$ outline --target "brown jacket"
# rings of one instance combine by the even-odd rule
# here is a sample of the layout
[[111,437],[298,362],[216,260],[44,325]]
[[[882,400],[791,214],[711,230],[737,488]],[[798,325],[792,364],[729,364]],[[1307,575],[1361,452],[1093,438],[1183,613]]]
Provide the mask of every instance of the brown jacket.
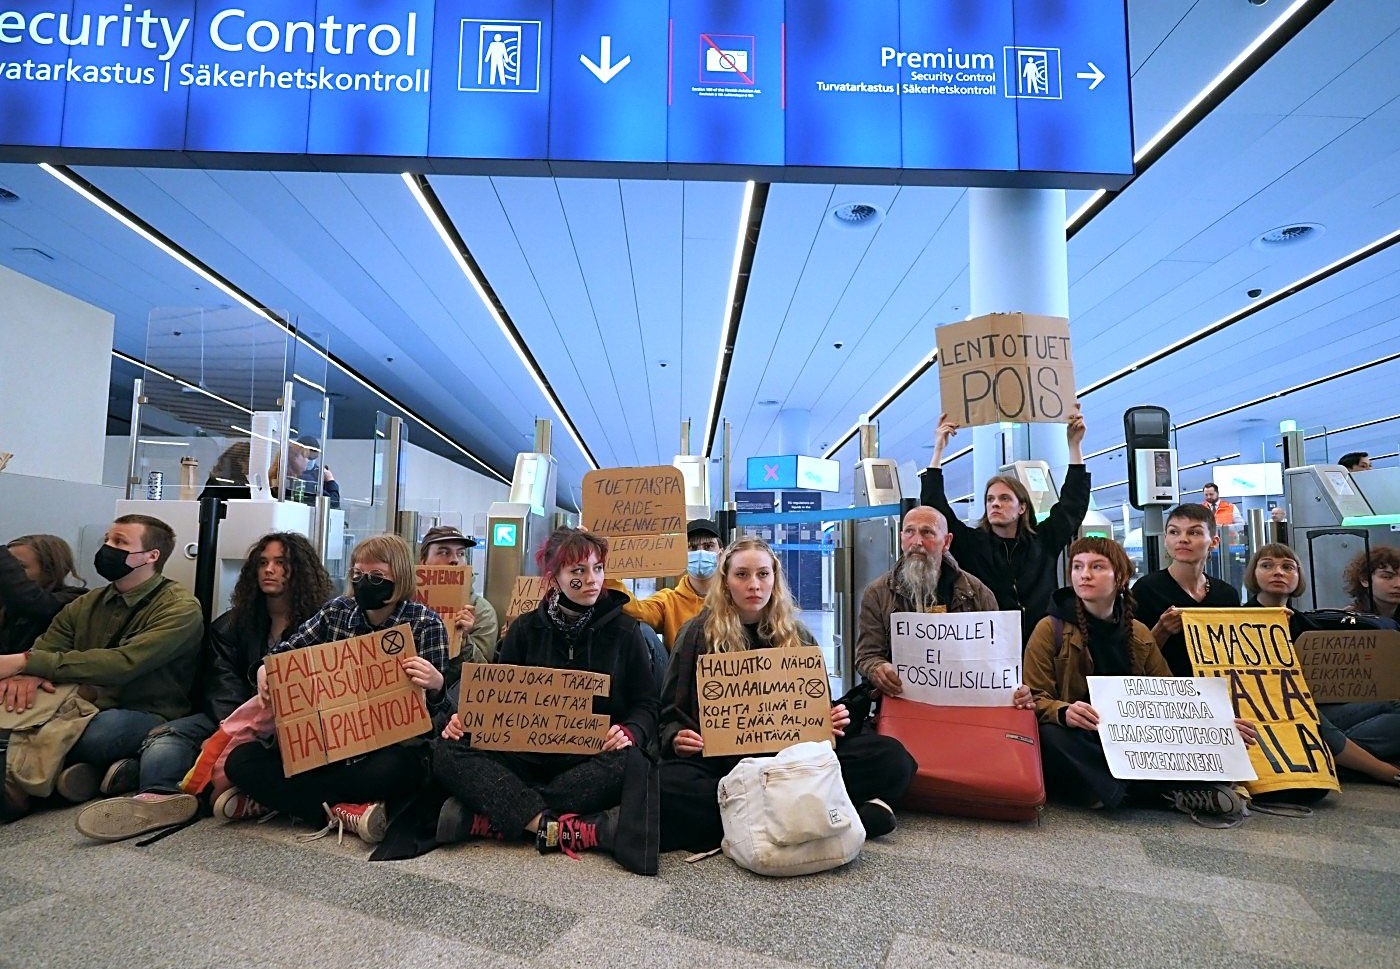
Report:
[[[1052,615],[1041,620],[1032,632],[1024,657],[1024,682],[1032,691],[1040,723],[1060,724],[1060,711],[1075,701],[1088,700],[1087,669],[1089,662],[1088,649],[1081,631],[1074,623],[1061,621],[1058,649],[1056,641],[1057,618]],[[1143,623],[1133,620],[1129,646],[1131,657],[1131,676],[1169,677],[1173,675],[1151,633]]]
[[[893,581],[894,569],[872,581],[861,593],[855,664],[858,673],[868,679],[877,666],[891,661],[890,630],[890,617],[893,613],[916,611],[910,603],[895,591]],[[947,604],[947,612],[999,611],[994,593],[978,579],[960,569],[952,556],[945,553],[939,580],[939,599]]]

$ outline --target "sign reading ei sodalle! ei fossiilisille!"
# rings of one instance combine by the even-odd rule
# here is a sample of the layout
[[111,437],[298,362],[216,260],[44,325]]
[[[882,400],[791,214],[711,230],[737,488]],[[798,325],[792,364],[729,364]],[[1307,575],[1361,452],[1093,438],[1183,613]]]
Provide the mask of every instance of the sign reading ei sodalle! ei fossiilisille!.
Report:
[[1021,613],[1014,611],[989,612],[893,613],[890,619],[891,660],[903,684],[903,698],[928,704],[958,706],[1009,706],[1022,676]]

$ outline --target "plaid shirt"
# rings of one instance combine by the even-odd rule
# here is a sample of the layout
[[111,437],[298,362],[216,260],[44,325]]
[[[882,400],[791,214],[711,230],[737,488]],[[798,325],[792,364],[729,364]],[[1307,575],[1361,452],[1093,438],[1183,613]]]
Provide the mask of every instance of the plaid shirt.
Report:
[[[422,604],[412,600],[403,600],[385,622],[377,628],[372,626],[352,596],[339,596],[329,602],[284,640],[270,649],[268,653],[276,653],[360,636],[405,623],[410,625],[417,654],[445,675],[448,664],[448,640],[446,628],[437,614]],[[428,694],[427,699],[430,715],[446,702],[446,690]]]

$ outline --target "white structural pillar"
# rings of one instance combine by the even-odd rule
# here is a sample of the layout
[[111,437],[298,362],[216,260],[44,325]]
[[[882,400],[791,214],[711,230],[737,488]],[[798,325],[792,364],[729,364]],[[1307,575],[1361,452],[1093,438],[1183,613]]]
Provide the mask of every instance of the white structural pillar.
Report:
[[[1065,192],[1059,189],[973,188],[969,190],[970,255],[970,317],[1009,311],[1069,317]],[[1003,456],[1002,433],[997,426],[979,427],[972,431],[974,491],[973,518],[981,518],[981,488],[1005,461],[1034,458],[1048,461],[1061,484],[1068,456],[1064,424],[1030,424],[1029,447],[1024,427],[1019,427],[1012,436],[1014,443]],[[968,442],[960,434],[950,451]]]
[[809,409],[799,408],[785,408],[778,413],[779,455],[800,455],[809,454],[810,421],[811,413]]

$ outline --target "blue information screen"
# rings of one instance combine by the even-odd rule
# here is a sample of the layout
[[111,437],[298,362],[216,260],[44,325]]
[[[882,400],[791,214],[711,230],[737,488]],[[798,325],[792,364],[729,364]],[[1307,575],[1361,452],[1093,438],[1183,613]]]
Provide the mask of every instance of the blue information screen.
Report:
[[781,490],[798,488],[797,456],[793,455],[780,456],[748,457],[747,462],[746,487],[752,490]]
[[399,0],[5,0],[0,5],[0,146],[0,157],[63,159],[63,149],[208,153],[263,156],[260,164],[322,167],[569,173],[589,165],[611,174],[947,182],[963,176],[974,182],[1115,187],[1133,171],[1125,0]]

